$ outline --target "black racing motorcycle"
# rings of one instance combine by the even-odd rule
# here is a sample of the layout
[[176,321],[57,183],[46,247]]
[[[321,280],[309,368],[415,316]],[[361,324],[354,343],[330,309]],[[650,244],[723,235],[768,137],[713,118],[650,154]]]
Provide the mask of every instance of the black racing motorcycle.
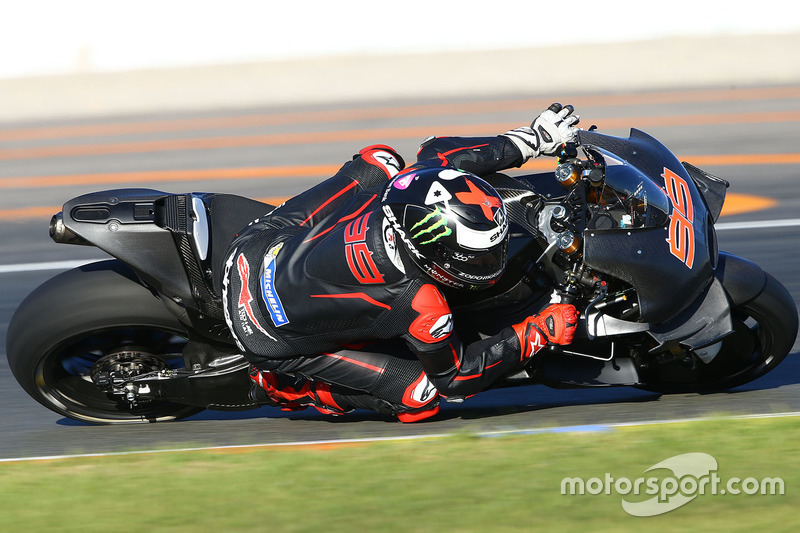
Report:
[[[540,309],[554,298],[577,305],[582,317],[572,345],[541,352],[528,366],[498,382],[496,386],[540,383],[554,387],[634,386],[663,393],[721,391],[747,383],[775,368],[791,350],[798,331],[797,307],[785,287],[756,264],[718,250],[714,224],[720,214],[728,183],[678,159],[658,141],[635,128],[626,139],[581,130],[575,143],[565,145],[554,172],[512,177],[500,174],[487,177],[507,203],[511,233],[508,270],[494,287],[478,292],[447,294],[460,335],[468,340],[490,335]],[[171,194],[149,189],[124,189],[91,193],[68,201],[50,223],[50,236],[58,243],[95,246],[114,257],[61,273],[37,288],[18,308],[7,330],[7,356],[15,378],[34,399],[60,415],[92,423],[154,422],[181,419],[205,409],[233,410],[259,407],[249,394],[248,364],[237,348],[224,321],[218,277],[227,247],[238,230],[273,207],[239,196],[207,193]]]

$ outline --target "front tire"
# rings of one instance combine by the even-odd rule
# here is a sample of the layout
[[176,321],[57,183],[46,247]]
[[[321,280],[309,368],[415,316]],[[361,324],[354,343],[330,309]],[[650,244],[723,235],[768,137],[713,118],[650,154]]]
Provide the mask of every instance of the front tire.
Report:
[[186,330],[156,296],[138,282],[134,274],[120,262],[111,260],[91,264],[65,272],[45,282],[25,299],[14,314],[8,328],[6,348],[9,365],[16,379],[29,395],[46,407],[69,418],[96,424],[135,423],[177,420],[199,412],[202,408],[164,401],[144,402],[135,406],[98,388],[92,380],[92,369],[119,354],[128,359],[128,366],[144,371],[183,367],[182,349],[186,342]]
[[706,393],[723,391],[746,384],[768,373],[780,364],[791,351],[798,333],[798,311],[793,299],[784,286],[770,274],[764,273],[767,281],[755,297],[746,302],[732,305],[731,313],[735,331],[724,339],[719,354],[708,364],[704,364],[697,357],[687,353],[683,361],[665,364],[639,388],[662,393],[682,393],[693,392]]

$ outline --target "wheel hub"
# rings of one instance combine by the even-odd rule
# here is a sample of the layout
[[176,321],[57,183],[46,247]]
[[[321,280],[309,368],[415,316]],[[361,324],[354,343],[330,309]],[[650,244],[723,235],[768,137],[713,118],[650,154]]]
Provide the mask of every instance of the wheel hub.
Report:
[[97,378],[102,374],[107,374],[112,380],[116,378],[126,380],[144,373],[163,370],[168,368],[166,361],[152,354],[143,351],[133,350],[126,350],[107,354],[96,361],[91,370],[92,381],[97,382]]
[[107,354],[96,361],[91,370],[91,379],[98,387],[116,396],[122,396],[133,408],[138,402],[140,393],[149,393],[149,388],[142,389],[129,382],[133,378],[143,374],[168,370],[166,361],[150,353],[138,350],[128,349]]

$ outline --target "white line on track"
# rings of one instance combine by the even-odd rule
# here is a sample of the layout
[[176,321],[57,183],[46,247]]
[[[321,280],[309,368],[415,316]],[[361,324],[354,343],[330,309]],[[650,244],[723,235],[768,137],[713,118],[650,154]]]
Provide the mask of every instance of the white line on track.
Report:
[[777,219],[775,220],[769,220],[742,222],[717,223],[715,227],[717,231],[734,230],[761,229],[767,228],[774,229],[779,229],[783,227],[787,227],[800,226],[800,219]]
[[57,270],[67,270],[79,267],[89,263],[102,260],[103,259],[88,259],[86,260],[74,260],[49,262],[29,263],[0,265],[0,274],[5,273],[14,273],[38,271]]
[[[0,459],[0,463],[23,462],[103,457],[146,455],[181,452],[243,450],[264,448],[295,447],[398,441],[447,438],[461,433],[440,433],[432,434],[329,440],[283,442],[246,445],[215,446],[174,449],[163,449],[136,451],[25,457]],[[726,420],[741,420],[800,417],[800,411],[792,412],[770,413],[714,417],[704,417],[684,419],[672,419],[569,426],[526,429],[514,429],[475,433],[481,437],[498,437],[510,435],[525,435],[551,433],[575,433],[608,431],[619,428],[682,423],[691,423]]]
[[[88,259],[86,260],[78,260],[47,262],[14,264],[0,265],[0,274],[38,271],[57,270],[67,270],[103,259]],[[768,228],[773,229],[779,229],[783,227],[789,227],[800,226],[800,219],[778,219],[774,220],[768,220],[744,222],[739,222],[719,223],[715,226],[718,231],[737,230],[760,229]]]

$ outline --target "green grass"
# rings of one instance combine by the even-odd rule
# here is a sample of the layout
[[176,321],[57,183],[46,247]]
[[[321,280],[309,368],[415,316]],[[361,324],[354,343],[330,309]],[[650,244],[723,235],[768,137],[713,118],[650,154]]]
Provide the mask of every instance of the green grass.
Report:
[[[628,428],[599,433],[547,434],[486,438],[464,435],[438,439],[238,452],[184,452],[0,464],[0,531],[281,531],[563,531],[567,532],[634,531],[645,528],[661,531],[796,531],[800,506],[799,418],[758,420],[725,420]],[[607,471],[616,478],[652,476],[643,472],[658,461],[687,452],[705,452],[717,458],[720,477],[783,477],[785,496],[705,495],[670,513],[648,518],[631,517],[622,510],[620,495],[561,496],[561,480],[566,477],[602,478]]]

